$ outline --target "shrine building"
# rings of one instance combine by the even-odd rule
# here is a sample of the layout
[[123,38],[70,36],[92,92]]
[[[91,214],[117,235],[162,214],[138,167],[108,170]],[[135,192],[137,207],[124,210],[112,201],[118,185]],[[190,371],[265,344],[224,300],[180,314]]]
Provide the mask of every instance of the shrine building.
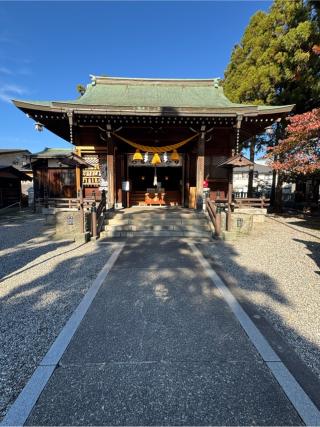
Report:
[[[218,79],[151,79],[91,76],[91,81],[78,99],[65,101],[31,101],[13,100],[14,104],[35,122],[38,130],[45,128],[74,145],[72,164],[60,163],[54,178],[62,181],[68,177],[69,197],[75,197],[81,193],[85,197],[98,196],[105,188],[109,207],[126,207],[144,204],[146,193],[150,199],[156,194],[167,205],[178,205],[194,208],[201,205],[204,181],[209,185],[211,198],[227,198],[232,188],[228,184],[233,170],[225,166],[232,164],[238,166],[242,159],[238,154],[241,143],[253,136],[261,133],[274,122],[291,112],[293,105],[277,106],[260,106],[232,103],[224,94]],[[43,173],[35,176],[35,181],[40,178],[45,181],[50,171],[50,162],[42,163]],[[70,183],[70,174],[62,173],[65,168],[74,168],[74,184]],[[45,186],[35,183],[36,192]],[[63,187],[61,182],[55,189]]]

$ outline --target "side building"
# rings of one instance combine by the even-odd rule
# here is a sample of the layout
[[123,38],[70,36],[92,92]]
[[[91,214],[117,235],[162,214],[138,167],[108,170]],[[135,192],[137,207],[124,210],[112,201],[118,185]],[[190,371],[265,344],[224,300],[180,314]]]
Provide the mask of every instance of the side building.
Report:
[[19,203],[26,204],[28,203],[28,194],[31,189],[32,192],[32,171],[29,162],[30,151],[25,149],[19,149],[9,148],[7,149],[0,149],[0,209],[6,207]]

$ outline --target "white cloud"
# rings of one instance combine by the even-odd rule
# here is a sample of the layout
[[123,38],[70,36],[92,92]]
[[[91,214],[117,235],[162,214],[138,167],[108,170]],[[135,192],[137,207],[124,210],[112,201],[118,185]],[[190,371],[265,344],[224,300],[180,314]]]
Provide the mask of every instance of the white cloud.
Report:
[[4,74],[9,75],[13,74],[12,71],[5,67],[0,67],[0,74]]
[[18,95],[19,96],[26,94],[28,91],[24,88],[18,85],[14,84],[5,84],[0,86],[0,100],[1,100],[5,102],[9,102]]

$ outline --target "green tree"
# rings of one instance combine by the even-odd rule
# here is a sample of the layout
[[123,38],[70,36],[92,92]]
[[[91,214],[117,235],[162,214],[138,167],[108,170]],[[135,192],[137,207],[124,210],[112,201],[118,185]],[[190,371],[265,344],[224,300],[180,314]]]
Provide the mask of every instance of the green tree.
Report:
[[320,58],[312,48],[320,43],[319,21],[317,18],[317,11],[311,2],[305,2],[301,0],[275,0],[268,13],[259,11],[252,17],[239,45],[236,45],[232,53],[230,62],[226,70],[223,84],[226,95],[235,102],[276,105],[295,103],[297,112],[303,112],[316,105],[319,99],[320,91]]
[[[225,93],[232,101],[244,103],[277,105],[288,104],[296,104],[296,112],[304,112],[318,105],[320,96],[320,56],[316,49],[320,44],[320,34],[319,5],[317,1],[289,0],[275,0],[268,12],[258,11],[251,19],[244,33],[240,43],[236,45],[232,53],[230,62],[226,69],[223,84]],[[277,125],[282,131],[275,134],[283,134],[283,126]],[[255,151],[255,147],[251,147],[251,153]],[[252,188],[252,183],[248,182],[248,187]],[[281,182],[280,175],[277,182]]]

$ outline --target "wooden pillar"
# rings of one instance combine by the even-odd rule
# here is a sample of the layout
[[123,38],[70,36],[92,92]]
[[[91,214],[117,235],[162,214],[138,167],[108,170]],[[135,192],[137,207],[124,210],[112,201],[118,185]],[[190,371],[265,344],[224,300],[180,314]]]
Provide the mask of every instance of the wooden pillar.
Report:
[[189,153],[186,153],[185,158],[185,181],[184,186],[185,184],[185,195],[184,200],[185,204],[184,205],[185,207],[189,207],[190,189],[190,157]]
[[182,164],[181,189],[181,206],[184,207],[185,205],[185,170],[186,158],[186,154],[184,154],[182,160]]
[[[80,193],[81,189],[82,191],[81,169],[77,163],[76,168],[76,190],[77,198]],[[76,150],[76,154],[81,157],[81,151],[78,147]]]
[[202,210],[203,204],[203,192],[204,170],[204,164],[205,146],[205,142],[204,133],[202,133],[200,138],[198,142],[197,152],[196,175],[196,207],[198,210]]
[[122,181],[125,180],[126,173],[125,172],[125,162],[124,155],[122,154],[117,154],[115,163],[116,169],[116,191],[117,203],[122,206],[125,204],[124,195],[124,193],[122,189]]
[[107,196],[108,203],[108,207],[110,208],[114,207],[115,203],[115,175],[114,177],[115,171],[114,150],[113,142],[109,140],[108,143],[107,165],[107,169],[108,191],[108,198]]
[[228,170],[228,202],[227,221],[227,231],[231,231],[232,223],[231,206],[232,202],[233,182],[233,170],[234,169],[230,168]]

